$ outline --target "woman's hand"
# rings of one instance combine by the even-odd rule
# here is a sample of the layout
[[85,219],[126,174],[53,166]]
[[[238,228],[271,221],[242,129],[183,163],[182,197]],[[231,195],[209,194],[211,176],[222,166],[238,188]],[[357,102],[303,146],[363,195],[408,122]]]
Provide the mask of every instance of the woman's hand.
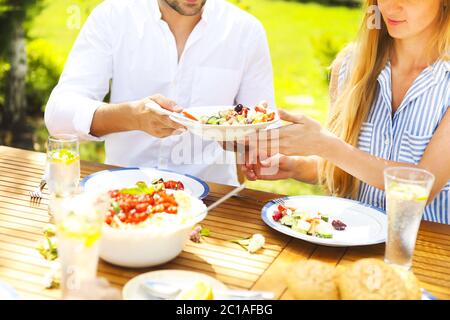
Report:
[[334,136],[320,125],[320,123],[308,117],[301,114],[293,114],[283,110],[279,110],[280,119],[293,123],[277,129],[267,131],[267,135],[259,134],[258,141],[258,155],[262,158],[280,153],[284,155],[293,156],[305,156],[316,155],[321,156],[326,149],[328,140]]

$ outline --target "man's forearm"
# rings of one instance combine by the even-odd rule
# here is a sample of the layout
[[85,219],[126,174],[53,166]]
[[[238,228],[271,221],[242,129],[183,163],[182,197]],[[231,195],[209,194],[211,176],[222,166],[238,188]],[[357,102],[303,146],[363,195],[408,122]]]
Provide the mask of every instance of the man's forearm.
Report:
[[136,118],[134,115],[133,109],[130,103],[122,103],[120,104],[105,104],[99,107],[94,114],[92,121],[90,134],[94,136],[100,137],[112,133],[129,131],[137,129]]

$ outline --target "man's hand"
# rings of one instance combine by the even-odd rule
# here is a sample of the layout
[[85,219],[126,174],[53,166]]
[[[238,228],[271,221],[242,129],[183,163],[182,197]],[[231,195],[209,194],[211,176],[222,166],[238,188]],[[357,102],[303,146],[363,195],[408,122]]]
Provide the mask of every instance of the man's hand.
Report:
[[161,138],[169,136],[174,134],[183,132],[184,126],[173,121],[167,116],[156,112],[146,107],[145,104],[150,103],[155,103],[163,108],[173,112],[180,112],[184,110],[173,101],[161,95],[154,95],[131,104],[134,115],[137,121],[137,130],[143,131],[153,136]]
[[95,136],[102,136],[113,133],[137,130],[143,131],[155,137],[163,138],[175,134],[183,132],[183,126],[173,121],[167,116],[154,111],[146,107],[145,104],[150,103],[155,103],[167,110],[175,112],[181,112],[182,110],[175,102],[161,95],[154,95],[141,100],[127,103],[115,104],[106,104],[98,108],[94,115],[91,126],[91,134]]
[[250,181],[259,180],[275,180],[286,179],[295,177],[296,172],[299,164],[299,157],[291,157],[280,154],[277,154],[272,157],[262,160],[258,159],[256,164],[248,163],[244,164],[240,167],[242,171],[245,175]]

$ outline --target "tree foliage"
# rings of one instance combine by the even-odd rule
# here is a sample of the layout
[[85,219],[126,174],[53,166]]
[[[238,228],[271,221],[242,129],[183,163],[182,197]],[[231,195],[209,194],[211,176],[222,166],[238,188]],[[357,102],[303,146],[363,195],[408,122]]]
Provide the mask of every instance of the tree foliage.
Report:
[[0,0],[0,41],[0,63],[1,69],[0,75],[5,84],[1,86],[2,92],[0,92],[0,123],[5,132],[0,132],[0,143],[5,143],[4,135],[12,135],[9,131],[14,130],[21,132],[27,110],[26,93],[27,62],[26,41],[27,30],[25,21],[31,18],[40,11],[43,5],[43,0]]

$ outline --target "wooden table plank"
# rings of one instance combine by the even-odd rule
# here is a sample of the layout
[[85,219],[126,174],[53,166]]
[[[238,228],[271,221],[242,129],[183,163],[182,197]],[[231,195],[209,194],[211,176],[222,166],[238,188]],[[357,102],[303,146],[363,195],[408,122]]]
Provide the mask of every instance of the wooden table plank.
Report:
[[[335,265],[344,266],[356,260],[367,257],[383,258],[385,245],[345,248],[336,248],[319,246],[283,235],[266,226],[260,218],[261,207],[268,201],[279,196],[275,194],[246,189],[213,210],[201,224],[211,229],[211,237],[205,238],[201,244],[188,243],[184,251],[174,260],[162,266],[155,268],[136,269],[117,267],[103,261],[99,262],[98,274],[108,279],[115,287],[120,288],[131,278],[141,273],[157,269],[178,269],[198,271],[214,277],[231,287],[274,291],[278,299],[293,299],[292,293],[287,290],[286,277],[289,269],[295,262],[308,259],[315,259]],[[49,263],[43,259],[35,249],[38,240],[43,239],[42,229],[50,220],[48,213],[48,194],[45,188],[43,199],[38,203],[30,202],[28,194],[37,186],[44,171],[46,154],[0,146],[0,279],[15,287],[22,297],[28,299],[57,299],[60,295],[59,290],[46,290],[41,283],[45,274],[49,269]],[[426,222],[422,221],[413,260],[413,268],[423,287],[439,298],[450,300],[450,226]],[[251,254],[230,240],[248,236],[255,233],[262,233],[266,238],[266,246],[257,254]],[[234,188],[209,182],[210,192],[204,203],[210,204]],[[94,172],[111,168],[107,165],[81,161],[82,178]]]

